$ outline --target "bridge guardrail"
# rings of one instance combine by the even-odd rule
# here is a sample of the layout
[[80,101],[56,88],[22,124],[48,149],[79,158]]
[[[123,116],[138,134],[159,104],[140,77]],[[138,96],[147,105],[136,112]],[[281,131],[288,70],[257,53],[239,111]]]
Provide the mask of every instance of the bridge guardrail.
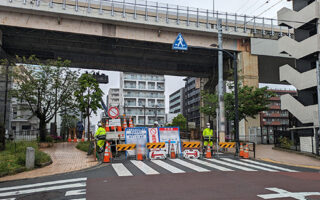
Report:
[[[115,13],[121,14],[123,18],[127,18],[129,13],[135,19],[141,19],[142,16],[148,22],[152,17],[155,23],[160,22],[164,22],[168,23],[175,20],[177,26],[184,24],[183,25],[209,29],[217,29],[217,19],[222,19],[223,31],[227,33],[236,32],[250,33],[259,36],[268,36],[271,38],[277,39],[284,35],[291,37],[294,32],[286,27],[278,26],[278,22],[277,19],[245,15],[240,15],[236,13],[231,13],[215,11],[207,9],[202,9],[184,6],[161,3],[145,0],[67,0],[34,0],[36,7],[46,3],[51,8],[58,6],[65,10],[71,7],[76,11],[85,11],[90,14],[94,10],[102,15],[109,11],[111,16],[115,16]],[[25,3],[26,4],[28,0],[6,0],[10,2],[17,1]]]

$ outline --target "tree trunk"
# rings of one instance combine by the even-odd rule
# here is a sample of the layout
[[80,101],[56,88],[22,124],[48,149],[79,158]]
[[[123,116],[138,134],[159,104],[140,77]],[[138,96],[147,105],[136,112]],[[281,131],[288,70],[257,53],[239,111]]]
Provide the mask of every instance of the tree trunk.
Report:
[[88,122],[88,141],[92,140],[91,139],[90,126],[90,119],[89,112],[89,108],[87,108],[87,112]]
[[40,117],[39,132],[40,130],[40,140],[41,142],[45,142],[46,138],[46,124],[45,119],[41,119]]
[[5,130],[4,126],[0,125],[0,151],[5,150]]

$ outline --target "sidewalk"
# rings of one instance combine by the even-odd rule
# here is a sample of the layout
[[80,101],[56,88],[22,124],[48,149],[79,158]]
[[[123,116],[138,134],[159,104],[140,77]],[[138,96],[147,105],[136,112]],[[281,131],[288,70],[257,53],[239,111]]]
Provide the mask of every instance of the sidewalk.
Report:
[[318,169],[320,170],[320,160],[310,157],[303,155],[301,155],[294,153],[271,149],[275,146],[273,145],[257,145],[256,148],[256,159],[260,159],[266,161],[290,165],[301,167],[305,167],[309,168]]
[[0,182],[3,181],[14,180],[28,178],[32,178],[36,177],[52,175],[56,174],[69,172],[83,169],[94,166],[98,164],[98,162],[94,160],[93,156],[87,156],[86,153],[75,148],[76,144],[72,143],[57,143],[51,148],[41,149],[50,155],[53,162],[51,165],[41,168],[29,171],[24,172],[11,176],[7,176],[0,178]]

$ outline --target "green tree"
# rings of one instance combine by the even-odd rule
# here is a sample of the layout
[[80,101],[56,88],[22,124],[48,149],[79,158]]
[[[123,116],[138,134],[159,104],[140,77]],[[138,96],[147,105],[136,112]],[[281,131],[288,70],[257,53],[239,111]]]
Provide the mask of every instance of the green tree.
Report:
[[[248,117],[254,118],[259,112],[264,111],[268,109],[269,99],[274,96],[273,92],[267,90],[267,87],[259,88],[252,87],[248,86],[240,86],[238,89],[238,106],[239,104],[238,111],[239,121]],[[202,92],[202,97],[204,101],[204,106],[200,108],[200,111],[204,113],[213,117],[216,117],[216,109],[218,106],[218,97],[216,94],[212,94],[207,92]],[[232,93],[225,93],[224,98],[225,102],[225,106],[226,118],[229,120],[235,120],[234,104],[234,100],[235,96],[233,91]]]
[[103,96],[103,91],[99,88],[99,84],[92,74],[87,73],[83,73],[78,80],[78,88],[75,92],[75,95],[77,99],[78,103],[79,110],[83,113],[84,113],[84,117],[88,117],[88,132],[90,129],[90,117],[92,113],[96,114],[98,109],[102,108],[101,103],[101,99]]
[[218,96],[215,94],[203,91],[201,93],[202,100],[203,98],[204,106],[202,107],[200,107],[200,112],[201,112],[213,118],[216,118],[216,110],[218,107]]
[[78,72],[69,69],[70,61],[58,58],[57,60],[48,60],[44,62],[41,61],[34,56],[27,58],[18,58],[17,63],[30,63],[15,67],[12,74],[14,82],[14,86],[10,92],[11,96],[22,102],[26,102],[28,106],[28,110],[30,110],[34,116],[36,116],[39,120],[40,141],[45,141],[47,132],[46,127],[48,122],[49,123],[62,107],[69,108],[74,107],[73,93],[77,87],[76,81],[78,77]]
[[172,126],[176,126],[180,127],[181,130],[185,130],[186,129],[186,125],[187,121],[185,117],[181,114],[180,114],[175,117],[170,125]]

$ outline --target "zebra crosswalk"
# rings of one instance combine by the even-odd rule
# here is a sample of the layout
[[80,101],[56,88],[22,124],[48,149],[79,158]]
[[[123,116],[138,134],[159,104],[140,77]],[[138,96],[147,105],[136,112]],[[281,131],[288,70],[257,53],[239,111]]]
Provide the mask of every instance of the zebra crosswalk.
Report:
[[212,159],[190,159],[192,160],[184,159],[177,159],[155,160],[140,161],[132,160],[121,163],[116,163],[110,164],[116,176],[134,176],[140,174],[149,175],[153,175],[165,173],[176,173],[199,172],[222,171],[228,172],[229,171],[243,171],[254,172],[258,171],[277,172],[285,171],[286,172],[298,172],[298,171],[278,166],[272,164],[268,164],[263,162],[243,159],[221,158],[216,158]]
[[39,193],[46,192],[58,191],[62,191],[63,195],[63,199],[72,200],[85,200],[86,192],[86,184],[87,178],[75,178],[73,179],[67,179],[55,181],[44,182],[17,186],[5,187],[0,188],[0,200],[15,200],[20,198],[21,196],[26,195]]

